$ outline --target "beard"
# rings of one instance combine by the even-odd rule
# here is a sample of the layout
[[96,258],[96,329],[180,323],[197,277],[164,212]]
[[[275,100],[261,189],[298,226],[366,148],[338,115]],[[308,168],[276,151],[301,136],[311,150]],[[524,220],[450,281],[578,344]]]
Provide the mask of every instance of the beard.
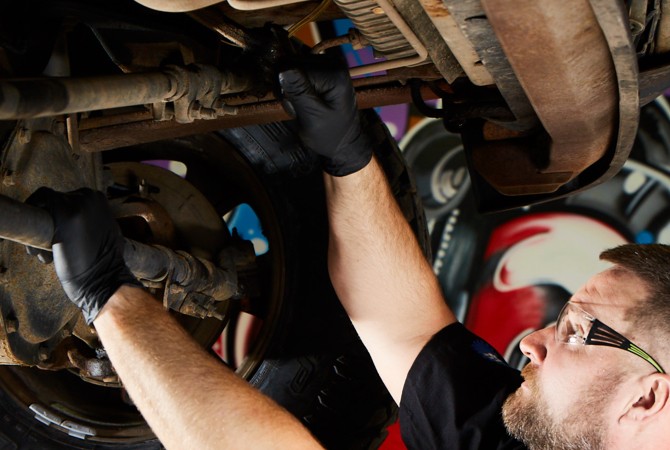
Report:
[[527,364],[522,373],[528,390],[519,389],[508,397],[503,406],[503,421],[510,435],[525,443],[530,450],[598,450],[605,449],[605,435],[606,429],[605,412],[611,392],[620,381],[620,376],[599,380],[588,391],[576,396],[579,402],[564,419],[558,420],[550,414],[551,409],[538,387],[536,368]]

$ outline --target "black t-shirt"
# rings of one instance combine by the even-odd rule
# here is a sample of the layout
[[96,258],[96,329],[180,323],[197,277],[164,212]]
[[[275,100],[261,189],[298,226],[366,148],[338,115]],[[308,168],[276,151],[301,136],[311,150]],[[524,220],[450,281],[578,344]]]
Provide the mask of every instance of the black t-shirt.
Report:
[[453,449],[458,450],[473,449],[509,450],[526,448],[522,443],[509,436],[504,426],[501,413],[502,405],[509,394],[517,389],[523,380],[519,372],[507,365],[497,351],[483,340],[467,330],[462,324],[456,323],[446,327],[436,334],[420,353],[410,369],[402,394],[399,416],[402,439],[409,449]]

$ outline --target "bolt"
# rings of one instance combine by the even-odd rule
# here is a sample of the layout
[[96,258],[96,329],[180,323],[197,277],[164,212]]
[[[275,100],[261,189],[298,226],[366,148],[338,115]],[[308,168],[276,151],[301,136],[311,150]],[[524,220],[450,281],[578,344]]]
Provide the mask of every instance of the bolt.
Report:
[[56,135],[60,135],[62,136],[66,134],[67,130],[66,120],[54,120],[51,124],[51,132]]
[[45,347],[40,347],[38,351],[38,356],[39,360],[43,362],[47,360],[49,357],[49,352],[47,348]]
[[3,185],[10,187],[15,185],[14,177],[14,173],[11,169],[6,169],[0,173],[2,180]]
[[5,320],[5,324],[6,332],[9,334],[16,332],[18,329],[18,321],[14,318],[8,318]]
[[32,137],[32,133],[30,129],[22,128],[18,130],[17,137],[19,143],[21,144],[25,144],[29,143]]
[[385,14],[384,10],[380,7],[375,7],[371,10],[372,12],[372,13],[376,15],[380,15]]
[[139,184],[139,195],[142,197],[147,197],[150,191],[149,186],[146,180],[147,179],[141,179],[140,183]]

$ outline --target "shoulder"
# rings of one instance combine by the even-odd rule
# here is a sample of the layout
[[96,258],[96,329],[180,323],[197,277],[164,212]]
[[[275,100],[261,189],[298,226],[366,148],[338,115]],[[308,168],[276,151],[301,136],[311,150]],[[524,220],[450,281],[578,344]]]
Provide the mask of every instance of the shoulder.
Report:
[[[504,401],[510,393],[517,389],[522,380],[519,371],[509,366],[498,352],[485,341],[469,331],[461,323],[454,323],[444,328],[431,339],[418,356],[409,372],[403,391],[400,407],[400,421],[403,438],[413,449],[412,442],[434,442],[434,448],[497,448],[509,441],[517,445],[507,434],[502,421],[500,411]],[[421,448],[432,448],[422,444]]]

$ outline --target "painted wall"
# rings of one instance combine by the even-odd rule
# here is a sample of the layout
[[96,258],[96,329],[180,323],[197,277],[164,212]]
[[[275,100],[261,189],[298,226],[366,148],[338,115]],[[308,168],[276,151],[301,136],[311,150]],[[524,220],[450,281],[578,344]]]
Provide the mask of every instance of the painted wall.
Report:
[[[409,130],[396,136],[415,176],[429,221],[434,270],[440,281],[448,303],[466,326],[490,342],[513,366],[522,367],[527,361],[518,349],[518,342],[527,334],[550,324],[573,292],[603,267],[597,256],[601,250],[627,242],[670,244],[670,109],[665,98],[660,98],[642,110],[640,127],[630,159],[619,174],[606,183],[566,199],[504,213],[481,215],[476,211],[459,136],[446,131],[439,120],[415,118],[410,106],[404,105],[404,116],[398,115],[399,107],[379,111],[391,130]],[[382,446],[384,450],[403,449],[396,425],[390,429],[390,436]]]

